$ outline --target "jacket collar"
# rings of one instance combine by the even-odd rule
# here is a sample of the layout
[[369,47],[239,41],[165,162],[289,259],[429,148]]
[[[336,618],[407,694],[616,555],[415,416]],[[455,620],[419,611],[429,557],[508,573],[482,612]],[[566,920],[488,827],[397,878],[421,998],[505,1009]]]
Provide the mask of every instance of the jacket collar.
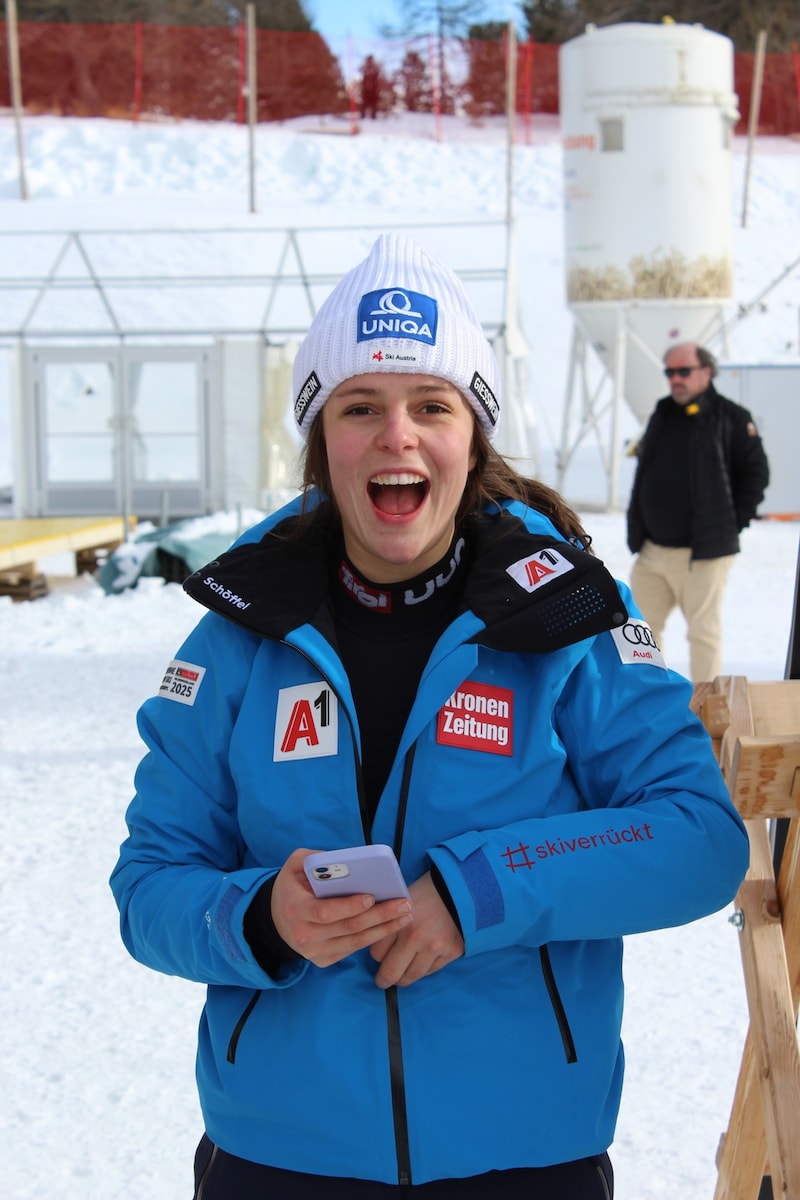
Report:
[[[628,615],[614,580],[599,559],[558,536],[544,516],[514,502],[475,515],[465,528],[473,547],[474,562],[463,593],[462,610],[472,614],[481,627],[467,639],[494,649],[526,653],[547,653],[624,624]],[[322,505],[302,533],[291,536],[298,520],[293,514],[268,525],[258,541],[243,541],[190,576],[183,585],[188,594],[205,607],[263,637],[284,640],[303,625],[313,626],[332,642],[333,627],[328,595],[328,550],[334,525],[327,505]],[[475,619],[464,623],[464,627],[475,630]]]

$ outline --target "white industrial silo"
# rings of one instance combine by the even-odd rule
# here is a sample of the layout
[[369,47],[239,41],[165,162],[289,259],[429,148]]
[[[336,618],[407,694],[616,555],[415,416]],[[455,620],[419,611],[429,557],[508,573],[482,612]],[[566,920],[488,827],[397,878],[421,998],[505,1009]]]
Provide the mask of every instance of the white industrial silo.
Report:
[[[620,405],[626,404],[642,423],[666,389],[661,360],[667,346],[688,340],[711,341],[721,330],[732,291],[732,138],[738,114],[733,84],[733,45],[729,39],[697,25],[628,23],[587,30],[561,47],[559,60],[561,129],[563,142],[566,291],[575,325],[560,460],[560,487],[573,450],[589,429],[596,429],[601,403],[612,410],[610,445],[606,463],[610,505],[615,503]],[[614,395],[612,404],[588,393],[584,358],[590,345],[598,353]],[[582,410],[575,434],[576,389],[583,383]]]

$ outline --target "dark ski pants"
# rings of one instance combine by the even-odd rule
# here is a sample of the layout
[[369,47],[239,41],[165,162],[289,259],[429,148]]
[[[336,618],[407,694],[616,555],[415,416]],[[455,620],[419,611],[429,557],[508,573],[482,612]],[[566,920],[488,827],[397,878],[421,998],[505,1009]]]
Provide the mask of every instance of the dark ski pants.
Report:
[[321,1200],[426,1200],[613,1200],[613,1171],[607,1154],[549,1167],[496,1171],[464,1179],[441,1180],[414,1186],[397,1186],[363,1180],[318,1176],[287,1171],[251,1162],[229,1154],[217,1147],[204,1135],[195,1154],[195,1200]]

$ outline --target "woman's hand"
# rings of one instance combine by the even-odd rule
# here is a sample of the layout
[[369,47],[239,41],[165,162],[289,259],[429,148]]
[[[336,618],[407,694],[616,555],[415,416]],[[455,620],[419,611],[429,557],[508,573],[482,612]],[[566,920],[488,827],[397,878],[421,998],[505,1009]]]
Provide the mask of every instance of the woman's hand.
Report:
[[409,887],[414,906],[413,919],[397,931],[386,931],[386,936],[372,944],[371,955],[381,966],[375,978],[377,986],[384,989],[394,985],[406,986],[441,969],[464,953],[464,940],[441,898],[428,872]]
[[326,967],[343,959],[356,951],[382,941],[391,940],[413,919],[412,907],[406,899],[392,900],[376,903],[372,896],[363,894],[319,899],[314,895],[303,869],[303,861],[313,851],[301,848],[293,852],[276,877],[271,900],[272,918],[278,933],[289,946],[304,958],[321,967]]

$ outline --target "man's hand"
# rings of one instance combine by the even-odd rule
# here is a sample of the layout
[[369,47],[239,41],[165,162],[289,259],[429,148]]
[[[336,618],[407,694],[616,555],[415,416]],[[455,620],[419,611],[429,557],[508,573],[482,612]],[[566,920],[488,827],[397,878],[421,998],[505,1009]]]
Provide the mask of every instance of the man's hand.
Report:
[[394,985],[406,986],[441,969],[464,953],[464,940],[442,900],[428,872],[417,880],[409,889],[414,905],[413,921],[395,931],[386,931],[386,936],[372,944],[371,955],[381,966],[375,978],[377,986],[384,989]]
[[313,851],[302,848],[293,852],[277,876],[272,892],[272,916],[277,932],[289,946],[304,958],[321,967],[326,967],[343,959],[356,951],[394,937],[412,921],[412,907],[406,899],[392,900],[376,903],[372,896],[363,894],[319,899],[314,895],[303,869],[303,861]]

